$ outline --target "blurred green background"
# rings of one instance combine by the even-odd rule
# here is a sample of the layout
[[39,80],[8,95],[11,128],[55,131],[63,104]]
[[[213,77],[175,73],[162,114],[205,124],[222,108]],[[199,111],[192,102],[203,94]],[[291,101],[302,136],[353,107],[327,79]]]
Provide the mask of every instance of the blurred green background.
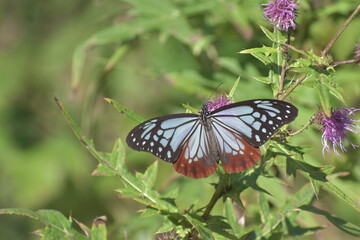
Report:
[[[0,2],[0,207],[21,207],[35,210],[47,208],[58,210],[89,225],[96,216],[104,215],[108,217],[109,231],[112,239],[147,239],[161,222],[138,217],[136,212],[143,206],[126,199],[119,199],[114,190],[120,185],[116,178],[92,177],[91,172],[97,164],[77,140],[66,123],[53,100],[54,95],[61,99],[88,135],[93,138],[97,148],[103,151],[110,151],[117,137],[124,139],[135,123],[125,118],[102,98],[107,97],[117,100],[145,118],[185,111],[180,104],[187,103],[198,108],[208,99],[218,84],[223,83],[219,89],[220,93],[228,92],[238,76],[243,76],[234,98],[239,101],[254,98],[272,98],[272,93],[268,86],[252,79],[253,76],[267,76],[267,68],[251,56],[238,54],[242,49],[270,44],[261,31],[258,24],[270,27],[262,18],[258,7],[263,1],[243,0],[205,1],[185,0],[150,1],[78,0],[46,1],[14,1],[6,0]],[[319,53],[355,8],[357,0],[329,1],[301,1],[304,10],[299,9],[298,28],[293,45]],[[324,159],[321,153],[321,135],[315,128],[309,128],[305,133],[293,139],[300,144],[312,144],[316,149],[308,156],[307,161],[321,165],[334,164],[337,172],[352,172],[335,182],[356,201],[360,201],[360,193],[358,185],[360,178],[359,150],[351,150],[342,158],[331,156]],[[205,205],[212,193],[211,178],[199,180],[194,184],[192,179],[179,178],[170,164],[160,162],[158,186],[160,190],[165,188],[170,180],[181,184],[179,204],[187,209],[192,203],[187,196],[198,197],[199,205]],[[42,226],[34,221],[17,216],[0,216],[0,239],[36,239],[30,232]],[[344,90],[344,97],[350,107],[360,107],[359,65],[339,67],[335,80]],[[294,125],[300,127],[318,110],[319,103],[314,89],[300,87],[290,98],[301,111]],[[336,43],[330,52],[337,61],[351,59],[354,51],[354,43],[359,41],[360,18],[357,17]],[[360,221],[346,205],[324,192],[318,204],[327,210],[359,225]],[[156,159],[151,155],[127,150],[127,164],[135,171],[142,171]],[[79,83],[72,82],[72,65],[74,50],[84,44],[85,63]],[[128,26],[120,35],[110,37],[103,42],[86,42],[92,35],[112,26]],[[170,8],[179,10],[167,13],[176,19],[168,24],[151,22],[151,17]],[[323,237],[330,236],[343,237],[343,233],[331,226],[321,232]],[[360,144],[359,138],[351,135],[351,140],[356,144]],[[319,223],[328,225],[326,221],[319,219]],[[334,99],[334,106],[342,105]]]

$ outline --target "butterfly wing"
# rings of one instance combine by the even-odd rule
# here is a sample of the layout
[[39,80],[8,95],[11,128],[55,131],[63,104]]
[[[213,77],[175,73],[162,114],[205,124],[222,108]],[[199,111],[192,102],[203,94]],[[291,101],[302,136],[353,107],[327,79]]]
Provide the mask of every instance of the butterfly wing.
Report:
[[261,158],[261,154],[260,149],[251,145],[233,131],[217,121],[213,121],[212,126],[213,132],[218,144],[219,153],[219,157],[222,163],[222,167],[226,172],[235,173],[241,172],[246,170],[256,164],[257,161]]
[[209,136],[209,132],[202,124],[198,124],[196,128],[191,135],[184,145],[184,146],[177,161],[173,164],[176,171],[186,176],[194,178],[201,178],[206,177],[210,175],[216,170],[218,158],[217,149],[215,143],[211,137]]
[[192,134],[199,124],[199,116],[195,114],[173,114],[151,119],[138,125],[132,130],[131,130],[126,139],[127,145],[133,149],[139,151],[145,151],[151,153],[165,161],[173,163],[176,162],[182,150],[184,145]]
[[289,103],[280,100],[264,99],[259,99],[257,100],[251,100],[230,104],[220,108],[210,113],[213,121],[219,125],[227,129],[253,146],[258,147],[262,145],[282,126],[292,121],[296,118],[298,111],[296,107]]

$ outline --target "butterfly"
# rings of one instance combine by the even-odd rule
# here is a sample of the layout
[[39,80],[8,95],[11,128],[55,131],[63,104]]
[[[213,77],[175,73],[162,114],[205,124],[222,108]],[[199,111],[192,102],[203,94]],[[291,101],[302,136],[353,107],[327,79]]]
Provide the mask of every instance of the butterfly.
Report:
[[260,147],[282,126],[291,122],[297,117],[298,111],[296,107],[289,103],[280,100],[264,99],[257,99],[233,103],[210,111],[205,103],[198,114],[190,113],[184,113],[160,116],[141,123],[131,130],[126,139],[127,145],[134,150],[149,152],[163,160],[172,163],[177,172],[192,178],[202,178],[211,175],[216,169],[220,162],[225,172],[236,173],[246,170],[254,165],[261,157]]

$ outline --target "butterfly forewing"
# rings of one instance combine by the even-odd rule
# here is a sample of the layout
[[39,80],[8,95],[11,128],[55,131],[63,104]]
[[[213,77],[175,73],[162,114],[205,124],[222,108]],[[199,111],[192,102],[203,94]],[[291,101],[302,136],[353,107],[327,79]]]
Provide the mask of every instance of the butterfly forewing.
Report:
[[179,156],[183,146],[194,130],[199,124],[199,116],[195,114],[174,114],[151,119],[144,122],[135,127],[128,135],[126,139],[128,146],[138,151],[144,151],[149,152],[162,159],[169,162],[175,162]]
[[278,100],[263,99],[259,100],[252,100],[235,103],[222,107],[210,113],[213,120],[223,127],[228,129],[230,131],[234,131],[239,136],[244,139],[253,146],[258,147],[265,143],[280,127],[292,121],[296,118],[298,110],[292,104]]

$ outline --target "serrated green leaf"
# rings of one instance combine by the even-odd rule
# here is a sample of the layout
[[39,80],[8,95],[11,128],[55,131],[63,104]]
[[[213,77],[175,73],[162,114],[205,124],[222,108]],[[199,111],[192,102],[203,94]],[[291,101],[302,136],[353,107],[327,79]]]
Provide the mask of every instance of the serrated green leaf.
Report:
[[314,193],[312,189],[309,184],[306,184],[293,196],[283,208],[284,213],[285,212],[294,209],[298,208],[301,206],[305,205],[310,204],[314,197]]
[[105,154],[96,150],[92,141],[88,138],[85,135],[78,125],[77,125],[68,112],[64,107],[61,101],[55,97],[53,98],[60,109],[66,120],[76,136],[79,140],[94,157],[100,162],[105,162],[106,158]]
[[167,188],[166,192],[162,194],[162,198],[169,198],[174,199],[178,197],[179,191],[179,187],[176,185],[172,185],[168,188]]
[[274,33],[270,31],[266,28],[261,25],[259,25],[260,28],[268,39],[272,42],[276,42],[277,38],[276,34],[274,34]]
[[349,206],[353,207],[356,211],[360,212],[360,208],[359,204],[355,202],[346,195],[342,190],[332,183],[330,182],[324,182],[323,185],[328,191],[333,193],[334,194],[349,205]]
[[265,47],[265,46],[260,48],[256,48],[246,49],[241,51],[238,53],[245,54],[263,54],[268,55],[274,53],[279,53],[278,49],[271,47]]
[[19,208],[8,208],[6,209],[0,209],[0,216],[5,214],[10,215],[17,215],[29,217],[34,219],[46,225],[45,229],[38,230],[37,233],[42,236],[43,239],[58,239],[71,240],[75,239],[84,240],[88,238],[81,234],[72,227],[72,221],[64,216],[60,212],[53,210],[39,210],[35,212],[27,209]]
[[238,223],[238,219],[237,219],[233,204],[233,203],[230,198],[227,198],[225,202],[224,208],[225,214],[226,217],[228,222],[236,236],[239,237],[243,234],[242,230]]
[[119,112],[123,114],[130,119],[136,121],[137,123],[141,123],[145,121],[145,119],[136,114],[132,111],[128,109],[124,106],[118,102],[112,99],[107,98],[103,98],[108,102],[111,103]]
[[154,163],[147,168],[144,174],[144,178],[143,180],[149,188],[153,188],[156,180],[158,169],[158,161],[155,161]]
[[185,217],[193,227],[199,233],[200,237],[204,239],[208,239],[210,240],[215,239],[210,229],[207,228],[205,224],[189,214],[184,214]]
[[231,231],[231,226],[225,221],[227,220],[222,217],[218,216],[210,216],[208,220],[207,221],[207,229],[208,227],[211,231],[213,235],[216,240],[223,240],[221,239],[228,240],[237,240],[240,238],[234,234],[233,235],[233,231]]
[[[283,221],[282,223],[284,235],[293,236],[306,236],[312,234],[317,231],[324,229],[321,227],[304,228],[299,226],[298,225],[295,221],[290,221],[290,220],[287,216]],[[293,212],[293,215],[298,214],[295,212]]]
[[270,63],[274,62],[273,57],[272,59],[271,54],[276,53],[278,53],[278,50],[274,48],[270,47],[264,47],[260,48],[257,48],[247,49],[240,52],[242,54],[250,54],[252,55],[266,65]]
[[338,228],[343,231],[354,236],[359,237],[360,237],[360,226],[355,225],[336,216],[318,208],[308,205],[306,205],[301,207],[302,210],[308,211],[318,215],[321,215],[325,217],[333,224]]
[[144,209],[143,209],[139,212],[141,212],[140,217],[148,217],[156,215],[160,213],[160,211],[156,209],[152,208],[146,208]]
[[123,188],[119,188],[115,190],[120,194],[121,197],[126,198],[140,198],[141,196],[141,194],[139,192],[132,188],[128,187],[121,187]]
[[114,145],[113,151],[111,153],[107,154],[104,155],[104,158],[100,159],[101,160],[99,164],[92,174],[94,176],[113,176],[117,174],[117,170],[120,168],[124,167],[125,162],[124,161],[125,153],[124,146],[121,141],[120,139],[117,139]]

